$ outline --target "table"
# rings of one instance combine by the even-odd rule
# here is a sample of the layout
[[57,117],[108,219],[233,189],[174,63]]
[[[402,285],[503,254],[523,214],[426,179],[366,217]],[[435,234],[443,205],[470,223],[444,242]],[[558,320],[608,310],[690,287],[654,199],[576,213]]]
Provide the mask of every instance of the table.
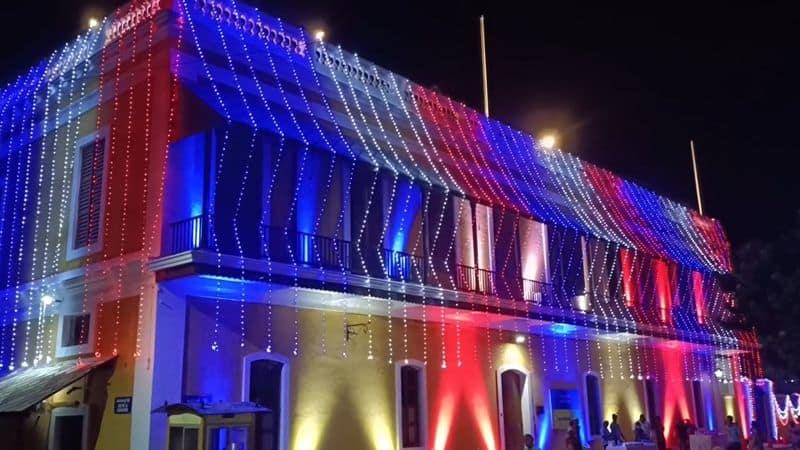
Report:
[[696,433],[689,436],[690,450],[712,450],[713,445],[712,440],[712,436],[708,434],[702,434]]
[[657,446],[653,443],[647,442],[626,442],[619,445],[613,445],[609,444],[606,448],[606,450],[657,450]]

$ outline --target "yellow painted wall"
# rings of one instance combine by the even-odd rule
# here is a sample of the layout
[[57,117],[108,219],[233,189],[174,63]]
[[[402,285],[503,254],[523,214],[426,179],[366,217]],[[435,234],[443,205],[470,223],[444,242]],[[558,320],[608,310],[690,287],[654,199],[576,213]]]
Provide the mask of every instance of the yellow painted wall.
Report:
[[[46,449],[50,423],[50,412],[57,407],[86,405],[89,409],[89,448],[129,449],[131,415],[114,415],[114,397],[131,396],[133,391],[134,364],[138,362],[134,357],[138,311],[138,298],[127,298],[117,302],[108,302],[95,310],[96,329],[95,350],[100,357],[110,356],[116,346],[118,356],[113,362],[92,372],[87,376],[68,386],[47,399],[28,414],[20,416],[20,425],[11,428],[24,445],[19,448],[34,449]],[[42,355],[54,357],[58,326],[57,315],[44,318],[45,323],[40,334],[37,321],[32,319],[28,338],[31,353],[39,344],[42,348]],[[24,355],[25,333],[29,324],[23,320],[17,324],[17,368]],[[0,424],[1,431],[5,424]]]
[[[465,319],[460,327],[448,323],[443,340],[437,315],[429,311],[429,322],[395,319],[389,324],[385,317],[371,317],[371,337],[365,325],[370,319],[361,315],[347,315],[346,321],[357,334],[345,341],[345,314],[300,309],[272,307],[272,348],[275,353],[289,357],[290,367],[290,440],[292,449],[311,449],[396,448],[394,363],[406,359],[427,360],[428,444],[434,449],[499,448],[499,432],[496,377],[499,367],[512,366],[533,370],[532,383],[533,407],[549,405],[549,389],[576,389],[584,402],[583,375],[591,368],[603,376],[601,382],[603,419],[610,419],[613,413],[619,414],[620,424],[628,437],[633,438],[633,424],[645,410],[643,382],[635,377],[639,349],[629,344],[534,336],[530,342],[514,344],[514,333],[476,327]],[[264,351],[267,346],[267,332],[270,321],[266,306],[208,299],[193,299],[189,302],[184,377],[184,395],[211,397],[212,401],[240,401],[243,359],[248,354]],[[563,436],[552,434],[548,448],[562,448]],[[480,313],[464,312],[463,319],[476,318]],[[295,329],[297,333],[297,356],[292,356],[295,346]],[[659,363],[654,359],[649,363],[653,372]],[[244,316],[245,330],[242,335],[240,318]],[[664,396],[665,383],[660,383],[660,395]],[[442,368],[442,353],[446,358],[447,368]],[[210,350],[216,340],[220,351]],[[368,360],[371,339],[373,359]],[[685,392],[691,395],[688,383],[684,383]]]

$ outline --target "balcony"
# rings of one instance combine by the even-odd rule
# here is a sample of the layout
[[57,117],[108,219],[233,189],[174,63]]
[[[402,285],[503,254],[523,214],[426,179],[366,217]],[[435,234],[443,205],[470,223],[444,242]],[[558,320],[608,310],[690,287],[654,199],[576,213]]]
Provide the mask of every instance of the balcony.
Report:
[[254,258],[266,258],[275,261],[306,266],[349,271],[351,266],[350,242],[332,237],[316,235],[283,228],[261,225],[258,230],[260,237],[260,246],[256,249],[239,245],[232,245],[230,238],[226,239],[213,233],[214,225],[208,216],[201,215],[170,224],[164,232],[162,246],[162,256],[200,249],[205,249],[223,253]]
[[[163,236],[162,252],[164,256],[200,249],[231,255],[257,259],[263,259],[306,267],[335,270],[396,281],[437,287],[457,291],[496,296],[507,299],[522,299],[534,305],[564,309],[574,309],[573,293],[561,286],[557,289],[548,283],[503,275],[491,270],[453,263],[447,259],[411,254],[384,248],[383,246],[362,248],[359,256],[350,241],[337,238],[306,233],[286,228],[257,224],[243,225],[235,232],[231,229],[222,229],[207,215],[200,215],[166,225]],[[236,239],[235,233],[246,237],[257,231],[260,239]]]
[[[454,263],[453,257],[411,254],[386,248],[382,245],[359,245],[343,239],[301,232],[284,227],[265,226],[256,220],[233,223],[228,220],[215,221],[213,216],[200,215],[166,225],[163,231],[162,256],[176,256],[162,259],[164,270],[186,264],[220,265],[221,256],[228,259],[224,267],[237,267],[234,277],[239,276],[244,265],[238,266],[233,258],[246,258],[257,262],[267,260],[295,267],[276,267],[276,273],[284,277],[281,283],[302,280],[299,284],[318,289],[339,290],[332,278],[320,285],[317,275],[307,270],[297,271],[298,266],[313,269],[320,268],[340,272],[345,280],[341,288],[355,294],[372,295],[383,289],[387,298],[394,298],[392,283],[412,283],[408,295],[435,295],[459,303],[484,301],[478,298],[458,294],[463,292],[496,297],[498,310],[504,308],[503,314],[519,314],[523,309],[529,313],[535,311],[537,319],[558,323],[570,323],[605,330],[615,329],[677,340],[674,328],[664,328],[670,313],[676,317],[675,323],[684,325],[693,342],[705,342],[705,335],[697,334],[689,319],[694,310],[687,309],[690,302],[676,302],[671,310],[644,307],[655,303],[642,301],[633,307],[618,291],[609,288],[588,290],[573,280],[583,278],[583,274],[561,271],[552,284],[524,278],[512,272],[493,271]],[[377,283],[363,277],[385,280]],[[424,293],[433,288],[441,291]],[[176,271],[179,277],[186,272]]]

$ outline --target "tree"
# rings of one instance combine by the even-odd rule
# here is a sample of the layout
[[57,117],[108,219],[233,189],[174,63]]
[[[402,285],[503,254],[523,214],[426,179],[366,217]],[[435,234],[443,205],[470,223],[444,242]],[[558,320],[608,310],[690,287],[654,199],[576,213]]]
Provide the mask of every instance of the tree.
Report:
[[766,375],[776,381],[782,381],[800,378],[800,210],[798,210],[791,225],[782,229],[773,238],[753,240],[740,247],[735,254],[737,286],[736,291],[738,310],[749,324],[756,327],[760,341],[763,346],[762,355]]

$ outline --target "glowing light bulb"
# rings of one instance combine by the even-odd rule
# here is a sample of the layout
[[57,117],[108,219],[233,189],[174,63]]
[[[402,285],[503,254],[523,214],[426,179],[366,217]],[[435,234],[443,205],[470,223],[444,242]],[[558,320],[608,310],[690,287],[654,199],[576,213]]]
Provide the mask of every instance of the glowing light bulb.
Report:
[[314,37],[316,41],[322,42],[324,39],[326,34],[324,30],[320,29],[319,29],[314,32]]
[[91,29],[96,28],[98,25],[99,27],[99,21],[97,18],[93,17],[92,17],[88,19],[88,27]]
[[526,342],[526,337],[523,335],[519,334],[515,336],[515,343],[520,344],[522,344]]
[[45,306],[49,306],[56,302],[55,298],[51,295],[49,294],[43,294],[40,299],[41,303]]
[[556,143],[556,139],[554,135],[546,135],[540,140],[540,144],[545,148],[549,150],[554,148]]

